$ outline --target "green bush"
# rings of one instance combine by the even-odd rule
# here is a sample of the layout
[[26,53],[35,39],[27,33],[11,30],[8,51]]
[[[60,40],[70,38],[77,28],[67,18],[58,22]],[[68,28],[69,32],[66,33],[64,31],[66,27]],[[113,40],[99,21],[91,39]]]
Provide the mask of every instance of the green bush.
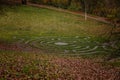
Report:
[[51,0],[52,5],[56,7],[65,8],[67,8],[69,6],[68,3],[69,0]]
[[75,11],[82,10],[82,8],[80,4],[79,2],[78,4],[78,2],[74,0],[75,1],[72,1],[70,5],[69,4],[68,9],[73,10],[77,10]]
[[43,0],[30,0],[30,2],[34,3],[43,4],[43,1],[42,3]]

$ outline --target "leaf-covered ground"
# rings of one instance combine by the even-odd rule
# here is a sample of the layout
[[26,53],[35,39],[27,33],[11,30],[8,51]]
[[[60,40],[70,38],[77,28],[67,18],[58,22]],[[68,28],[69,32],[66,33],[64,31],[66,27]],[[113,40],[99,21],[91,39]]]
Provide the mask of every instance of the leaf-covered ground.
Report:
[[112,66],[106,66],[99,63],[99,60],[94,60],[78,58],[68,57],[51,54],[42,53],[30,53],[16,52],[10,51],[12,52],[6,51],[1,51],[0,54],[0,80],[119,80],[120,78],[120,69]]

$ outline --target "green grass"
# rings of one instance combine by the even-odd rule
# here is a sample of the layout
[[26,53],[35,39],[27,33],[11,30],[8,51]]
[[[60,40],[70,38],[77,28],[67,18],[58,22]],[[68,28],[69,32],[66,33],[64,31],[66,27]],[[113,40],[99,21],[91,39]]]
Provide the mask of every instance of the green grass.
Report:
[[[110,49],[113,49],[109,46],[106,46],[107,49],[109,49],[109,50],[104,50],[102,46],[102,45],[104,41],[108,35],[111,28],[112,27],[108,24],[107,24],[90,19],[89,18],[86,22],[84,19],[84,17],[76,15],[65,13],[47,9],[33,7],[27,6],[11,6],[13,7],[8,6],[4,6],[5,12],[4,10],[4,15],[1,14],[0,17],[0,42],[3,43],[21,43],[28,44],[33,47],[46,51],[51,52],[60,52],[64,53],[67,50],[69,50],[69,53],[83,53],[86,50],[88,54],[89,53],[92,51],[90,49],[94,49],[94,48],[98,46],[100,47],[94,50],[95,51],[107,51],[107,52],[111,51]],[[65,42],[69,44],[70,45],[64,46],[59,46],[54,44],[57,42]],[[84,48],[89,47],[89,49],[87,49],[85,49]],[[82,52],[81,51],[80,49],[84,49]],[[76,49],[75,47],[81,47]],[[103,52],[99,52],[97,53],[101,53]]]
[[[90,19],[89,18],[86,22],[84,19],[84,17],[76,15],[65,13],[47,9],[31,7],[29,6],[14,6],[9,8],[9,6],[4,6],[5,10],[4,15],[0,15],[0,42],[8,43],[21,42],[27,44],[31,45],[30,46],[38,48],[44,50],[44,51],[53,52],[57,51],[58,52],[63,52],[66,50],[70,50],[69,54],[70,53],[76,52],[74,51],[74,47],[76,47],[83,46],[80,48],[77,49],[85,48],[85,47],[89,46],[90,48],[91,49],[102,44],[102,43],[106,38],[111,27],[109,24],[107,24]],[[54,44],[57,42],[65,42],[70,44],[67,46],[58,46]],[[96,51],[102,50],[100,46]],[[109,48],[108,46],[108,49],[111,49],[111,47]],[[78,50],[77,53],[79,53]]]
[[37,36],[89,36],[101,36],[99,35],[103,34],[110,29],[110,26],[106,24],[89,19],[86,22],[83,17],[66,13],[59,12],[51,10],[39,8],[32,7],[26,6],[18,6],[16,7],[11,8],[7,7],[6,10],[5,15],[0,15],[0,40],[7,41],[11,41],[14,36],[19,36],[17,37],[24,36],[32,37]]

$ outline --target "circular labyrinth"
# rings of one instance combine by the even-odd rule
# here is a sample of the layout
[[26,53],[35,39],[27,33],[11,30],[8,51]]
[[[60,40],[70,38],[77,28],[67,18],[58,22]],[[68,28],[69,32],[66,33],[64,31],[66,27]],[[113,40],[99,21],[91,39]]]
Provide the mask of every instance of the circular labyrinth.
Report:
[[80,55],[84,54],[88,54],[103,53],[109,53],[112,49],[113,51],[113,47],[110,45],[105,45],[101,43],[98,41],[96,41],[92,39],[89,37],[81,37],[78,36],[74,37],[60,37],[62,38],[58,37],[41,37],[31,38],[33,39],[24,37],[18,38],[16,39],[21,43],[27,44],[31,46],[36,48],[43,49],[50,51],[58,51],[64,53],[79,53]]

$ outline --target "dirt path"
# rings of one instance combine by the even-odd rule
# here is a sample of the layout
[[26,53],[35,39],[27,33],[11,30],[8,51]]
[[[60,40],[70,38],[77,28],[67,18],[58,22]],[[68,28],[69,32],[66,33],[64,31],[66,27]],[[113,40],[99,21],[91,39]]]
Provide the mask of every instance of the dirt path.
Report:
[[[65,9],[53,7],[52,6],[42,5],[32,3],[28,3],[27,5],[41,8],[45,8],[54,10],[58,11],[72,14],[77,15],[79,15],[84,17],[85,16],[83,12],[78,12],[70,11]],[[93,19],[104,23],[105,23],[109,24],[110,22],[105,19],[107,18],[97,16],[93,16],[89,14],[88,13],[87,18]]]
[[26,52],[37,52],[38,53],[42,51],[36,48],[34,48],[26,44],[19,43],[9,44],[4,43],[0,43],[0,50],[7,51],[13,51]]

